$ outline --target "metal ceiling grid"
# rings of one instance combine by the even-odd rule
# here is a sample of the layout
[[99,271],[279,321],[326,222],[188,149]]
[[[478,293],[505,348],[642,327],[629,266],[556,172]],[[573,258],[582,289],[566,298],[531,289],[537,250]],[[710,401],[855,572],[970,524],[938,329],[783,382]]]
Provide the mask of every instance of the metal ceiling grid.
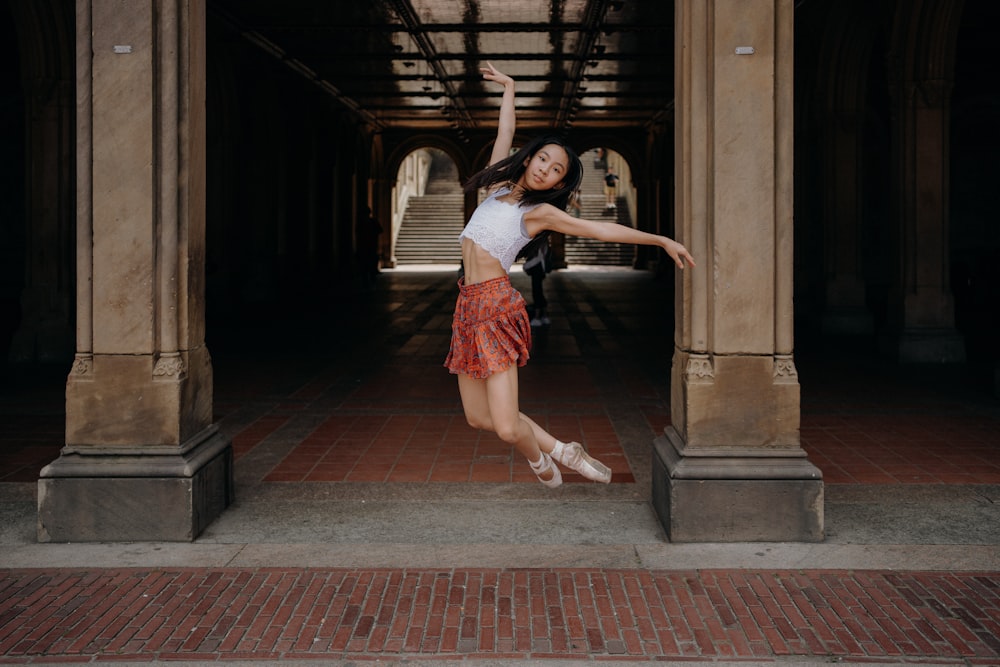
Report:
[[646,125],[663,112],[673,98],[673,3],[659,0],[380,0],[364,3],[348,0],[209,0],[209,12],[230,28],[333,95],[365,121],[382,128],[466,130],[494,123],[501,91],[481,79],[479,68],[487,59],[518,81],[519,126],[560,130]]

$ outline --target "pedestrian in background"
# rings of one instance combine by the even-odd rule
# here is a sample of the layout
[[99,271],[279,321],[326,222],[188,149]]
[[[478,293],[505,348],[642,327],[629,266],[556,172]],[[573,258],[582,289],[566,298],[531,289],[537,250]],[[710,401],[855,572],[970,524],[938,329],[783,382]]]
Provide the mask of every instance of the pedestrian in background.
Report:
[[606,199],[606,210],[612,210],[616,208],[617,196],[617,185],[619,178],[614,172],[614,168],[608,165],[604,180],[604,191]]

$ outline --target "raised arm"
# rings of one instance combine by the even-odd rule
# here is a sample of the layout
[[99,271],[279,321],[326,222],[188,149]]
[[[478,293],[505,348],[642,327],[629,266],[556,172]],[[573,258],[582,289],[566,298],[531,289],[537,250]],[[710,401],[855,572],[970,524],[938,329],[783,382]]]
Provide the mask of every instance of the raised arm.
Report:
[[556,231],[571,236],[590,238],[598,240],[629,244],[656,246],[663,248],[681,270],[687,265],[696,266],[693,257],[683,245],[665,236],[649,233],[616,223],[594,221],[577,218],[549,204],[542,204],[536,208],[525,213],[524,220],[529,235],[533,237],[544,230]]
[[500,110],[497,136],[489,163],[491,165],[504,158],[509,156],[513,141],[516,125],[515,102],[515,88],[513,79],[509,76],[498,71],[489,61],[486,67],[480,68],[484,78],[502,85],[504,89]]

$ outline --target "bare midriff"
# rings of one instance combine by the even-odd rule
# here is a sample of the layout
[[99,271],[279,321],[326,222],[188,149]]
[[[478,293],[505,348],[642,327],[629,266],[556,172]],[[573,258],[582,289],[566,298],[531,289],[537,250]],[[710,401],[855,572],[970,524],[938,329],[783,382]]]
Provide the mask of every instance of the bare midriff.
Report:
[[482,282],[507,275],[500,261],[469,238],[462,238],[462,254],[464,273],[464,282],[468,285]]

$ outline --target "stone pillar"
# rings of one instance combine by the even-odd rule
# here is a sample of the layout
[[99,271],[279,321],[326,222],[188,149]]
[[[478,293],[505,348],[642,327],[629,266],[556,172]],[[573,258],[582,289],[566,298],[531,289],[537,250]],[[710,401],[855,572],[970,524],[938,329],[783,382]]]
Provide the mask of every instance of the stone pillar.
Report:
[[900,311],[901,329],[898,358],[903,362],[960,362],[965,360],[964,340],[955,328],[954,297],[950,287],[949,266],[949,141],[951,81],[941,79],[909,80],[905,78],[890,84],[895,108],[893,133],[897,199],[897,220],[900,227],[900,292],[897,307]]
[[677,282],[675,346],[671,379],[671,425],[653,444],[653,502],[671,541],[819,541],[823,539],[823,485],[820,471],[808,462],[799,440],[799,385],[792,354],[793,20],[794,0],[676,0],[676,189],[677,235],[692,251],[699,266],[685,271]]
[[863,115],[859,109],[830,110],[824,125],[826,151],[824,201],[827,281],[825,311],[823,317],[823,333],[853,335],[872,334],[874,330],[873,318],[866,305],[866,285],[862,272],[859,230],[862,219],[862,171],[861,162],[863,126]]
[[77,220],[77,351],[66,389],[66,444],[58,459],[43,469],[38,485],[38,539],[42,541],[192,541],[232,500],[232,448],[212,424],[212,366],[204,341],[205,156],[205,9],[203,0],[77,0],[78,215]]

